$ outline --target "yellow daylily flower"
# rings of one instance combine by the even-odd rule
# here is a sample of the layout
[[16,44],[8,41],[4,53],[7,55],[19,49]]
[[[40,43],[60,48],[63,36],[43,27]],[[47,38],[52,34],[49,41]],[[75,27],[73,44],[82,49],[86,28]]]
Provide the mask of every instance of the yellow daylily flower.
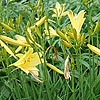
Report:
[[64,11],[66,4],[60,5],[59,2],[56,2],[55,8],[50,8],[50,10],[52,10],[55,14],[52,15],[52,17],[55,17],[62,18],[62,17],[67,15],[67,11],[64,12]]
[[90,44],[87,44],[88,48],[93,52],[100,56],[100,49]]
[[74,27],[77,33],[78,34],[79,34],[85,19],[84,16],[85,12],[86,11],[82,10],[78,13],[79,14],[74,16],[73,12],[71,10],[67,11],[67,14],[70,19],[73,29]]
[[[38,77],[39,74],[38,73],[39,70],[35,67],[43,62],[43,59],[41,63],[39,56],[37,52],[33,53],[33,49],[32,48],[28,48],[30,49],[24,54],[17,54],[16,57],[17,55],[20,59],[14,63],[8,66],[15,66],[19,68],[25,72],[26,74],[31,73],[36,80],[39,80]],[[39,52],[41,58],[42,55],[41,52],[40,54]]]

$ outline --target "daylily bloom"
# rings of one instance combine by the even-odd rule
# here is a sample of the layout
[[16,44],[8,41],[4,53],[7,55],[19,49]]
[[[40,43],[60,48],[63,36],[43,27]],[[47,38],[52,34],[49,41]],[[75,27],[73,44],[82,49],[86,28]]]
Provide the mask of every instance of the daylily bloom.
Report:
[[60,5],[59,2],[56,2],[55,8],[50,8],[50,10],[52,10],[55,14],[52,15],[52,17],[55,17],[62,18],[62,17],[67,15],[67,11],[64,11],[65,9],[66,4]]
[[79,34],[85,19],[84,16],[85,12],[86,11],[82,10],[77,14],[79,15],[74,15],[72,11],[70,10],[66,12],[68,13],[67,14],[70,19],[72,26],[76,31],[78,36]]
[[55,71],[62,75],[64,75],[65,79],[68,79],[66,80],[71,79],[70,73],[68,68],[69,56],[70,55],[68,55],[65,61],[64,66],[64,72],[59,69],[53,65],[49,63],[47,63],[47,66],[54,70]]
[[100,56],[100,49],[90,44],[87,44],[87,45],[91,51],[95,53]]
[[19,68],[25,72],[26,74],[31,73],[35,79],[39,82],[40,82],[39,78],[38,77],[39,73],[38,72],[39,70],[35,67],[38,65],[42,63],[43,62],[43,58],[41,61],[39,57],[40,54],[40,58],[42,55],[43,54],[39,53],[39,56],[37,52],[33,53],[33,49],[32,48],[28,48],[30,49],[24,54],[17,54],[16,57],[17,55],[20,59],[14,63],[8,66],[15,66]]

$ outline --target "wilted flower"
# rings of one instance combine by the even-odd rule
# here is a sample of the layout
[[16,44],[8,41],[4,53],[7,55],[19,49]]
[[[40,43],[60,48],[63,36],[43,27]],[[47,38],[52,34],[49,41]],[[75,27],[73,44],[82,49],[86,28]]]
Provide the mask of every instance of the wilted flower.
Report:
[[64,66],[64,75],[65,79],[71,79],[71,78],[68,66],[69,59],[69,55],[68,55],[65,61]]

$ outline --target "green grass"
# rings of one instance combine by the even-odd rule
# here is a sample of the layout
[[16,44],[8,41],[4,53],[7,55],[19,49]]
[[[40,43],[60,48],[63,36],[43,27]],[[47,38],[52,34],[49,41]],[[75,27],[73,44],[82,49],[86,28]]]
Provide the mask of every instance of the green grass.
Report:
[[[82,10],[85,10],[86,14],[85,13],[85,18],[86,18],[81,30],[81,33],[84,33],[86,36],[84,44],[80,47],[76,46],[75,41],[73,40],[71,41],[74,45],[75,48],[70,48],[66,47],[61,43],[62,37],[53,37],[49,39],[48,38],[44,32],[45,28],[43,23],[38,29],[42,37],[42,40],[37,33],[37,31],[32,31],[32,35],[36,42],[42,46],[43,48],[43,59],[45,59],[44,63],[40,65],[36,66],[39,68],[39,74],[40,79],[44,82],[40,83],[36,82],[36,81],[31,74],[27,74],[21,70],[20,69],[16,69],[16,67],[9,67],[10,64],[16,61],[16,59],[15,59],[8,54],[4,48],[0,46],[0,100],[99,100],[100,98],[100,56],[98,56],[92,52],[91,52],[87,46],[87,43],[89,43],[100,48],[100,34],[99,36],[100,31],[95,32],[92,36],[92,34],[98,20],[100,20],[100,3],[96,0],[59,0],[60,5],[61,4],[66,3],[65,10],[70,10],[70,9],[75,13],[77,13]],[[61,20],[60,25],[58,20],[57,19],[52,17],[53,12],[49,10],[51,7],[55,7],[56,1],[42,0],[37,10],[33,9],[34,7],[37,3],[35,0],[30,0],[30,4],[29,2],[8,2],[6,6],[2,6],[1,1],[0,2],[0,23],[3,22],[8,25],[9,25],[9,19],[13,19],[14,26],[13,26],[15,30],[18,30],[16,32],[10,31],[2,27],[1,23],[0,26],[0,35],[4,35],[12,38],[15,39],[14,35],[21,35],[26,37],[27,41],[28,41],[29,36],[25,33],[27,27],[34,25],[35,22],[36,24],[36,19],[34,18],[38,18],[40,19],[44,16],[46,15],[51,19],[55,21],[57,23],[47,22],[49,26],[52,26],[55,30],[58,29],[62,31],[63,33],[64,28],[69,29],[70,25],[70,21],[68,17],[69,16],[64,16]],[[46,66],[46,61],[47,61],[63,71],[64,71],[64,62],[68,54],[70,54],[69,68],[71,75],[71,80],[66,80],[63,75],[61,75],[53,70]],[[14,52],[15,50],[18,46],[9,44],[5,42],[3,43],[6,43],[9,48]],[[55,47],[57,51],[57,58],[54,58],[54,52],[55,54],[54,48],[50,48],[46,53],[46,51],[49,46]],[[34,48],[34,52],[42,51],[41,49],[36,46],[32,45],[30,46]],[[19,23],[19,27],[17,27],[18,23],[16,20],[19,16],[20,13],[22,15],[22,19]],[[27,51],[27,47],[24,47],[20,52],[24,53]],[[87,1],[91,1],[87,3]]]

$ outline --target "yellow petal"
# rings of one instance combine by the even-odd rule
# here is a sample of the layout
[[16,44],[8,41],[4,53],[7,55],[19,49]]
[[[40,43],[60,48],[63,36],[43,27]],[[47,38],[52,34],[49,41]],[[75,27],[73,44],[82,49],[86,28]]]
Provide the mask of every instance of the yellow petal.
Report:
[[31,57],[30,66],[29,64],[30,68],[32,66],[38,66],[36,65],[41,64],[41,61],[39,57],[40,54],[40,58],[42,55],[43,54],[39,53],[39,56],[37,52],[36,52],[32,54]]
[[24,36],[19,35],[15,35],[15,38],[19,41],[24,42],[22,43],[28,44]]
[[70,18],[71,23],[73,27],[74,28],[75,28],[78,34],[79,34],[85,19],[84,17],[85,11],[83,10],[78,13],[78,15],[74,16],[73,12],[70,10],[67,12],[69,18]]
[[39,56],[40,55],[41,58],[42,54],[40,52],[39,55],[38,54],[37,52],[36,52],[32,54],[33,50],[31,47],[28,51],[29,52],[27,52],[24,54],[20,54],[20,53],[16,55],[16,56],[20,58],[18,61],[10,65],[11,66],[15,66],[19,68],[24,71],[24,72],[28,74],[31,70],[31,74],[32,73],[35,75],[39,74],[37,72],[37,70],[34,70],[37,68],[33,68],[36,66],[37,66],[37,65],[42,63],[40,60]]
[[31,48],[29,48],[28,52],[27,52],[16,62],[8,66],[16,66],[16,67],[20,66],[25,63],[26,63],[27,59],[32,55],[33,49]]
[[50,10],[52,10],[56,15],[57,10],[54,8],[50,8]]
[[68,12],[66,11],[62,13],[61,16],[66,16]]
[[56,7],[55,7],[57,10],[57,16],[59,17],[61,13],[61,6],[58,1],[57,3],[56,1]]
[[85,11],[83,10],[79,12],[76,18],[77,24],[77,33],[80,33],[80,31],[84,22],[85,18],[84,17]]
[[100,56],[100,49],[99,49],[96,47],[90,44],[87,44],[87,45],[91,51],[95,53]]
[[64,11],[66,4],[63,4],[61,7],[61,12],[60,17],[65,16],[68,14],[65,12]]
[[98,32],[100,31],[100,21],[99,19],[96,23],[96,25],[93,33]]
[[52,14],[52,17],[59,17],[55,14]]
[[27,74],[29,73],[29,67],[27,70],[27,67],[17,66],[15,66],[19,68]]
[[76,30],[76,25],[77,23],[75,19],[72,11],[70,10],[68,11],[67,12],[68,16],[70,19],[71,23],[74,29],[75,28]]
[[[37,68],[34,67],[38,65],[38,64],[42,64],[41,63],[38,53],[36,53],[38,52],[34,53],[27,59],[26,59],[25,63],[19,66],[22,70],[28,74],[30,71],[34,73],[36,76],[38,74],[37,70],[38,72]],[[21,55],[17,55],[21,57],[23,55],[19,54]],[[41,58],[41,55],[40,56]]]
[[25,66],[18,66],[19,68],[27,74],[31,73],[30,72],[35,74],[37,77],[39,75],[38,71],[39,71],[35,66],[31,67]]
[[20,58],[25,54],[17,53],[19,54],[16,54],[17,57]]
[[49,35],[50,35],[50,37],[56,36],[60,36],[56,33],[56,29],[55,31],[51,26],[49,26],[49,30],[50,34],[47,32],[49,31],[45,31],[46,34]]
[[0,40],[0,43],[2,47],[4,47],[7,52],[15,58],[16,58],[16,57],[12,51],[11,51],[7,45]]

